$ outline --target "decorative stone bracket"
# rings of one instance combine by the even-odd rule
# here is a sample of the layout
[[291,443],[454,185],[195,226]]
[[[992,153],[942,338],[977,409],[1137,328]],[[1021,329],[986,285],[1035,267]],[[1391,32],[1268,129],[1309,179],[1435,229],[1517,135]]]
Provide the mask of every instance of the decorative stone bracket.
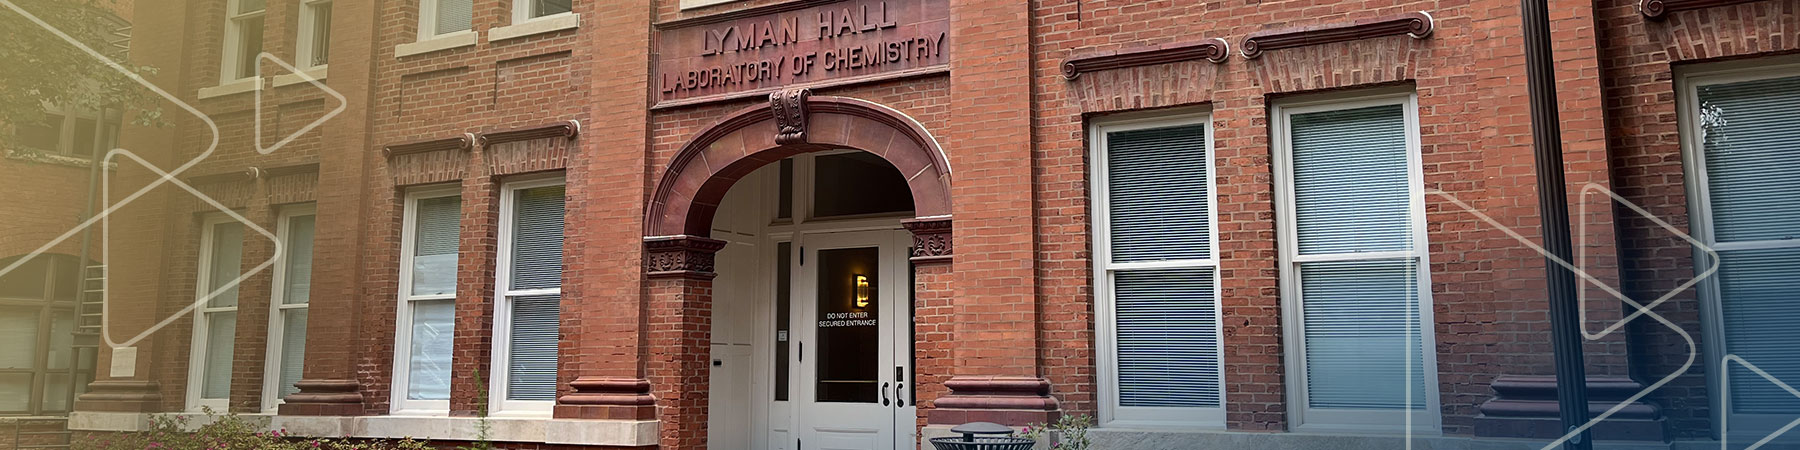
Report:
[[1066,60],[1062,66],[1062,71],[1065,78],[1071,80],[1077,79],[1081,74],[1099,71],[1204,59],[1216,64],[1225,62],[1230,56],[1228,41],[1218,38],[1214,38],[1196,42],[1185,42],[1171,43],[1141,48],[1103,51],[1079,54]]
[[319,416],[355,416],[363,414],[362,399],[358,380],[336,380],[302,379],[294,384],[300,391],[287,397],[279,409],[279,414],[286,415]]
[[644,265],[647,276],[653,278],[680,277],[696,277],[709,279],[715,275],[715,254],[727,244],[723,241],[697,236],[679,235],[675,236],[653,237],[645,238],[645,260]]
[[465,133],[458,137],[416,141],[386,146],[382,149],[384,158],[392,158],[396,156],[446,150],[460,150],[465,151],[470,150],[477,141],[477,136],[472,133]]
[[1246,59],[1255,59],[1264,52],[1272,50],[1350,41],[1403,34],[1418,39],[1424,39],[1432,33],[1435,27],[1434,19],[1429,13],[1421,11],[1391,16],[1341,23],[1291,28],[1253,33],[1244,39],[1240,51]]
[[903,227],[913,234],[913,243],[910,255],[911,260],[918,263],[933,262],[950,262],[953,256],[952,237],[952,225],[951,218],[947,216],[939,217],[923,218],[907,220],[902,222]]
[[569,139],[574,139],[581,133],[581,126],[578,120],[568,120],[549,124],[499,131],[484,132],[476,135],[475,144],[485,147],[498,144],[538,139],[559,137]]
[[777,128],[775,142],[780,145],[808,143],[807,130],[808,112],[807,101],[811,94],[809,89],[803,88],[794,88],[778,91],[770,94],[770,105]]
[[1670,12],[1695,10],[1714,7],[1749,3],[1758,0],[1640,0],[1638,7],[1640,14],[1648,20],[1659,21],[1664,19]]

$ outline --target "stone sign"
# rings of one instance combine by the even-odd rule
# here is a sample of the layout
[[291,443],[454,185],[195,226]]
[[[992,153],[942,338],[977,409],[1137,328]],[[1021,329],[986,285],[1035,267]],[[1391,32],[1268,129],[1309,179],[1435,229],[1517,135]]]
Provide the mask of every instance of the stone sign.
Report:
[[807,2],[776,5],[768,12],[719,18],[709,17],[663,24],[657,38],[657,61],[651,84],[662,107],[765,94],[782,87],[797,85],[816,86],[878,80],[946,70],[949,56],[948,37],[948,0],[848,0],[822,4]]

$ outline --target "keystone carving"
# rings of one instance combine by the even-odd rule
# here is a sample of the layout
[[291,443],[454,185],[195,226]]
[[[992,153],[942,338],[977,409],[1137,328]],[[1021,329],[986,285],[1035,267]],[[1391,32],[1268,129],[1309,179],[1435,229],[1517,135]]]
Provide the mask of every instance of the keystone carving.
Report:
[[807,143],[807,127],[808,113],[806,103],[811,94],[809,89],[803,88],[780,90],[770,94],[770,103],[777,128],[776,143],[781,145]]

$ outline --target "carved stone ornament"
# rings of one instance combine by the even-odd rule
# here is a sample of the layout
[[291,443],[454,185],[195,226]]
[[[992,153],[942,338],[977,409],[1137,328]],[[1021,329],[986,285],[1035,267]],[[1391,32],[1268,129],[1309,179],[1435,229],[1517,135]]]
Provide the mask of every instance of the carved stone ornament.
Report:
[[913,243],[910,255],[910,259],[917,262],[940,261],[948,261],[953,257],[952,236],[952,222],[949,217],[916,219],[905,221],[902,225],[913,234]]
[[1063,74],[1066,79],[1073,80],[1085,73],[1114,69],[1126,68],[1204,59],[1216,64],[1225,62],[1230,55],[1228,42],[1218,37],[1201,41],[1171,43],[1141,48],[1114,50],[1100,52],[1080,53],[1066,60],[1062,67]]
[[1694,10],[1722,6],[1726,6],[1753,2],[1758,0],[1640,0],[1638,7],[1639,11],[1646,19],[1659,21],[1665,18],[1670,12]]
[[536,139],[559,137],[569,139],[573,139],[579,135],[581,128],[579,121],[575,120],[567,120],[547,124],[507,130],[484,132],[477,135],[477,143],[485,147],[498,144]]
[[645,239],[645,271],[649,277],[705,277],[709,278],[715,274],[715,253],[724,247],[726,242],[698,236],[678,235],[680,236],[653,237]]
[[770,104],[777,127],[776,143],[782,145],[802,143],[807,143],[807,125],[808,113],[806,103],[811,94],[809,89],[803,88],[780,90],[770,94]]
[[1434,19],[1428,13],[1421,11],[1391,16],[1335,24],[1317,25],[1253,33],[1244,39],[1240,51],[1246,59],[1255,59],[1265,51],[1349,41],[1404,34],[1417,39],[1424,39],[1432,33],[1435,27]]
[[385,146],[382,150],[384,158],[392,158],[396,156],[444,150],[470,150],[477,141],[476,135],[472,133],[465,133],[460,136],[450,138],[423,140]]

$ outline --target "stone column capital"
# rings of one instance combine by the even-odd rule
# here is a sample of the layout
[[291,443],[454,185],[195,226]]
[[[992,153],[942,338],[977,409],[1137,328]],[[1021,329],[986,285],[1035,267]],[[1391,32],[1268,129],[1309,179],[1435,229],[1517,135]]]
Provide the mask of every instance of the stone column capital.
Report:
[[913,243],[909,258],[916,263],[946,263],[951,262],[953,257],[952,234],[952,222],[950,216],[932,217],[911,219],[902,222],[902,226],[913,234]]
[[692,278],[711,279],[715,274],[715,254],[726,245],[724,241],[697,236],[686,235],[645,237],[644,267],[647,278]]

